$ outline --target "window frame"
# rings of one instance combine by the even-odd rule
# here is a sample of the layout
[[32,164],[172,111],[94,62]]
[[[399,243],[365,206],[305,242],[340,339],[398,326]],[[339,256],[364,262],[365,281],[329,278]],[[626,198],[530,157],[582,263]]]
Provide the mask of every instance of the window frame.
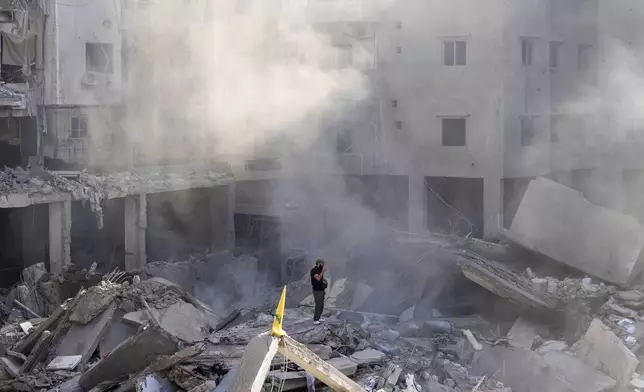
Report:
[[[460,67],[467,66],[467,55],[468,39],[461,37],[443,37],[441,43],[442,41],[442,58],[444,67]],[[450,43],[452,47],[452,51],[451,53],[452,59],[451,64],[448,64],[448,53],[447,48]],[[458,61],[459,59],[459,55],[458,44],[462,44],[462,61]]]
[[88,134],[89,122],[87,114],[75,114],[70,117],[70,121],[69,136],[72,139],[82,139],[86,138]]
[[534,63],[534,51],[536,40],[536,38],[530,37],[520,37],[521,49],[521,62],[524,67],[531,67]]
[[[468,120],[468,116],[439,116],[441,131],[441,147],[467,147],[467,136]],[[462,138],[464,143],[460,144],[451,143],[447,144],[446,141],[447,140],[446,136],[450,131],[446,129],[446,122],[455,120],[463,120],[463,136]]]
[[[107,74],[114,74],[114,44],[107,42],[85,42],[85,60],[86,58],[85,66],[86,72],[91,72]],[[100,67],[96,64],[92,64],[93,60],[93,55],[97,53],[90,51],[90,47],[92,47],[95,46],[94,49],[101,52],[106,58],[106,66]],[[106,47],[110,49],[108,53],[106,50]]]

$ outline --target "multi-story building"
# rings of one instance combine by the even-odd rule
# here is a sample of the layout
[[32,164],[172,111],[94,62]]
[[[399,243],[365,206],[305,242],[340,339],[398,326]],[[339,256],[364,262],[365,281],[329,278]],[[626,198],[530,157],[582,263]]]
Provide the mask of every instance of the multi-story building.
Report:
[[[285,0],[277,4],[246,0],[215,4],[205,0],[177,2],[126,0],[119,2],[69,0],[65,2],[20,0],[0,3],[0,30],[2,37],[0,100],[0,164],[15,166],[43,162],[50,169],[67,171],[66,175],[79,176],[74,170],[135,171],[141,180],[117,174],[118,190],[87,192],[20,193],[20,189],[1,190],[0,205],[1,239],[20,232],[21,243],[10,252],[25,263],[47,260],[54,271],[87,252],[102,260],[107,255],[128,268],[139,267],[149,258],[169,257],[166,248],[231,248],[234,236],[231,204],[236,197],[235,216],[238,237],[255,244],[280,243],[283,249],[320,250],[359,238],[364,228],[379,222],[406,232],[441,231],[492,237],[509,224],[530,178],[546,175],[583,192],[593,202],[644,217],[644,207],[636,196],[644,178],[638,154],[640,121],[639,108],[640,21],[644,8],[632,0],[618,0],[609,5],[596,0],[447,1]],[[281,65],[305,63],[295,71],[322,76],[324,83],[361,82],[352,88],[331,88],[332,96],[294,98],[290,83],[308,82]],[[92,227],[93,212],[81,202],[89,200],[103,214],[106,231]],[[213,177],[203,170],[222,171],[220,161],[228,161],[237,181],[234,193],[232,176]],[[267,96],[278,97],[265,108],[260,104]],[[142,171],[163,173],[154,180]],[[270,113],[291,108],[298,113]],[[318,89],[317,79],[306,88]]]
[[[229,170],[221,165],[195,165],[189,150],[195,141],[175,137],[187,131],[176,110],[169,110],[172,99],[185,99],[171,88],[178,80],[162,73],[172,69],[173,63],[159,68],[150,60],[165,55],[154,50],[168,48],[165,39],[173,37],[172,47],[180,48],[185,32],[176,31],[151,38],[142,31],[149,26],[147,7],[164,6],[150,1],[18,1],[0,2],[2,41],[2,82],[0,89],[0,140],[0,163],[16,169],[0,172],[0,263],[19,272],[26,265],[44,261],[51,272],[60,272],[70,261],[87,268],[94,261],[102,268],[141,268],[149,258],[158,259],[178,258],[192,251],[232,249],[234,241],[233,219],[234,182]],[[164,59],[179,60],[174,69],[191,60],[176,51]],[[161,150],[181,154],[154,154],[162,149],[156,143],[168,139],[172,147]],[[28,164],[31,171],[17,169]]]
[[[548,176],[584,192],[589,201],[636,213],[628,189],[637,189],[642,168],[635,152],[638,148],[624,138],[637,122],[637,105],[625,101],[637,99],[632,83],[637,83],[638,47],[640,6],[629,0],[607,4],[591,0],[543,0],[478,2],[473,0],[396,1],[383,4],[356,0],[336,1],[308,0],[306,18],[317,31],[326,31],[337,51],[338,67],[352,66],[361,70],[370,84],[369,94],[358,102],[349,102],[355,109],[341,113],[339,124],[328,128],[327,141],[337,142],[336,157],[325,165],[316,164],[314,171],[345,177],[346,189],[359,188],[364,205],[415,233],[425,229],[493,237],[510,224],[529,180],[537,176]],[[289,218],[301,223],[296,212],[274,211],[275,202],[260,200],[258,194],[275,192],[271,178],[288,178],[294,175],[276,170],[255,171],[246,167],[236,172],[238,187],[237,213],[249,215],[277,215],[287,227]],[[322,223],[327,212],[309,205],[303,215]],[[616,61],[615,55],[628,56],[631,62]],[[371,55],[372,60],[366,62],[356,53]],[[616,79],[615,70],[631,78]],[[311,198],[313,204],[325,201]],[[623,113],[628,106],[632,114]]]

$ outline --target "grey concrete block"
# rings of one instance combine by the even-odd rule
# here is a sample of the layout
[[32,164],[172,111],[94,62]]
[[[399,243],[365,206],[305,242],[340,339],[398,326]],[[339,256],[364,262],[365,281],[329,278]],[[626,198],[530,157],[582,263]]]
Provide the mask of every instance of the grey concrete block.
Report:
[[351,360],[362,366],[372,364],[383,361],[386,357],[385,354],[377,350],[371,349],[367,349],[362,351],[358,351],[352,354],[350,357]]
[[475,356],[470,375],[490,376],[512,388],[512,392],[608,392],[617,385],[615,380],[605,375],[571,355],[560,352],[552,351],[542,355],[530,350],[521,348],[507,348],[496,346],[498,347],[487,347]]
[[637,358],[622,342],[613,332],[598,319],[594,319],[584,337],[574,345],[573,349],[575,356],[587,364],[614,378],[618,384],[618,390],[626,390],[639,363]]
[[521,202],[507,235],[514,242],[592,275],[620,285],[628,285],[641,270],[640,253],[644,245],[644,230],[635,218],[612,210],[595,205],[586,200],[580,192],[544,178],[537,178],[530,183]]
[[125,341],[115,348],[112,352],[83,374],[79,381],[80,385],[88,391],[103,381],[114,380],[118,380],[132,374],[140,371],[150,364],[160,355],[170,355],[178,351],[178,344],[176,340],[166,332],[160,329],[151,327]]
[[72,324],[72,325],[63,339],[58,346],[57,353],[60,356],[65,356],[82,355],[81,366],[85,365],[96,349],[99,343],[107,331],[111,323],[116,308],[116,304],[112,302],[102,313],[87,324]]

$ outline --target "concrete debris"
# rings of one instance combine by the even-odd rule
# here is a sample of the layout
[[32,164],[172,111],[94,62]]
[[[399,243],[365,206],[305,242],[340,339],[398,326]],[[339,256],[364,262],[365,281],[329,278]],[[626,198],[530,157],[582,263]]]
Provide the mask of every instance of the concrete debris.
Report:
[[512,388],[512,392],[540,392],[544,391],[555,392],[575,391],[580,392],[608,392],[617,385],[615,380],[605,375],[572,356],[565,353],[551,352],[541,355],[527,349],[519,348],[509,349],[502,347],[487,347],[472,364],[473,374],[480,375],[493,375],[500,381]]
[[185,189],[198,185],[205,186],[212,186],[229,180],[229,175],[207,171],[203,172],[167,173],[140,173],[126,172],[97,175],[84,172],[80,172],[73,178],[62,176],[35,166],[30,172],[19,167],[14,169],[6,168],[0,172],[0,207],[8,208],[13,207],[25,207],[31,204],[31,199],[60,201],[64,200],[87,201],[96,217],[98,227],[103,228],[103,213],[101,205],[105,199],[143,193],[149,193]]
[[167,308],[158,318],[160,325],[164,330],[182,340],[189,343],[193,343],[205,340],[209,333],[209,329],[214,329],[219,320],[209,320],[207,315],[197,309],[191,304],[180,301]]
[[377,363],[382,361],[386,358],[385,354],[377,350],[371,349],[356,352],[350,356],[350,359],[357,363],[359,365],[369,365]]
[[595,319],[591,324],[586,334],[573,348],[574,355],[587,364],[608,375],[615,379],[618,385],[618,390],[625,390],[632,378],[639,363],[637,358],[610,329],[603,324],[601,320]]
[[[441,293],[450,288],[443,278],[416,277],[422,284],[410,284],[412,293],[397,294],[387,305],[387,315],[368,310],[382,295],[382,287],[339,271],[330,286],[324,323],[314,325],[312,319],[313,309],[308,306],[287,307],[284,316],[284,329],[297,346],[305,347],[368,391],[523,392],[560,391],[599,392],[622,388],[639,388],[642,383],[636,372],[644,339],[644,291],[642,287],[619,289],[592,276],[544,276],[538,262],[526,258],[528,265],[509,265],[489,257],[510,257],[498,244],[459,249],[454,255],[459,264],[455,274],[489,309],[469,303],[462,308],[481,310],[481,315],[459,312],[445,306]],[[257,258],[222,253],[195,257],[185,261],[148,263],[144,271],[122,275],[115,273],[102,277],[93,269],[82,271],[67,268],[61,276],[49,276],[36,267],[27,272],[22,285],[39,294],[35,301],[22,303],[44,319],[40,319],[10,301],[7,311],[0,311],[0,391],[7,385],[28,390],[95,391],[227,391],[235,377],[251,380],[254,370],[240,369],[243,357],[271,349],[260,338],[271,328],[276,296],[244,281],[258,268]],[[311,390],[316,387],[307,378],[307,364],[300,363],[283,366],[286,358],[279,354],[269,362],[251,364],[269,371],[264,387],[278,386],[283,390]],[[288,286],[302,289],[295,306],[311,293],[307,274],[300,282]],[[388,272],[382,276],[389,288],[401,284]],[[463,316],[443,317],[451,312]],[[556,275],[556,267],[546,271]]]
[[47,370],[53,370],[51,371],[60,370],[74,370],[80,363],[83,358],[83,355],[73,355],[69,356],[58,356],[53,359],[47,366]]
[[518,347],[527,349],[531,349],[533,346],[535,338],[541,334],[542,327],[538,326],[533,323],[529,322],[522,318],[518,318],[508,333],[509,343],[514,347]]
[[[103,310],[101,314],[85,325],[81,324],[72,324],[63,340],[58,344],[57,353],[60,356],[70,356],[81,355],[81,365],[85,365],[95,351],[108,329],[112,321],[113,316],[116,310],[116,305],[112,303],[107,309]],[[84,303],[81,301],[76,308],[77,309]]]
[[110,306],[114,299],[115,291],[114,286],[107,284],[90,287],[84,295],[70,316],[70,321],[81,324],[87,324],[93,320],[98,315]]
[[407,323],[412,321],[414,317],[415,307],[415,305],[412,305],[412,306],[405,310],[399,317],[399,322],[402,324]]
[[545,178],[538,178],[531,181],[520,204],[507,235],[513,241],[525,247],[594,276],[619,285],[628,286],[641,271],[638,259],[644,244],[644,230],[635,218],[591,203],[580,192]]

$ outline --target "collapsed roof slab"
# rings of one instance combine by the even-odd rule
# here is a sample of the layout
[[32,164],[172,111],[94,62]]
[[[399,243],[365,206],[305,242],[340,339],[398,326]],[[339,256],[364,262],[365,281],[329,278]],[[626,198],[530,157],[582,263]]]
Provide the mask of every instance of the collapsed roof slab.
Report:
[[[233,184],[236,180],[228,175],[208,171],[181,173],[141,173],[129,172],[113,173],[105,175],[95,175],[83,172],[72,178],[68,176],[62,176],[55,172],[48,172],[41,169],[40,174],[29,177],[31,173],[23,170],[19,174],[27,180],[24,184],[14,181],[14,186],[0,187],[0,208],[20,208],[38,204],[48,204],[69,201],[81,201],[86,200],[93,202],[102,199],[111,199],[140,194],[148,194],[202,188],[208,188]],[[0,172],[0,180],[4,179],[8,183],[12,183],[11,179],[7,180],[12,173]],[[48,180],[43,180],[39,176],[47,176]]]
[[642,270],[641,253],[644,243],[644,229],[635,218],[591,203],[578,191],[544,178],[538,178],[530,182],[509,230],[505,233],[511,241],[594,276],[619,285],[628,286]]

